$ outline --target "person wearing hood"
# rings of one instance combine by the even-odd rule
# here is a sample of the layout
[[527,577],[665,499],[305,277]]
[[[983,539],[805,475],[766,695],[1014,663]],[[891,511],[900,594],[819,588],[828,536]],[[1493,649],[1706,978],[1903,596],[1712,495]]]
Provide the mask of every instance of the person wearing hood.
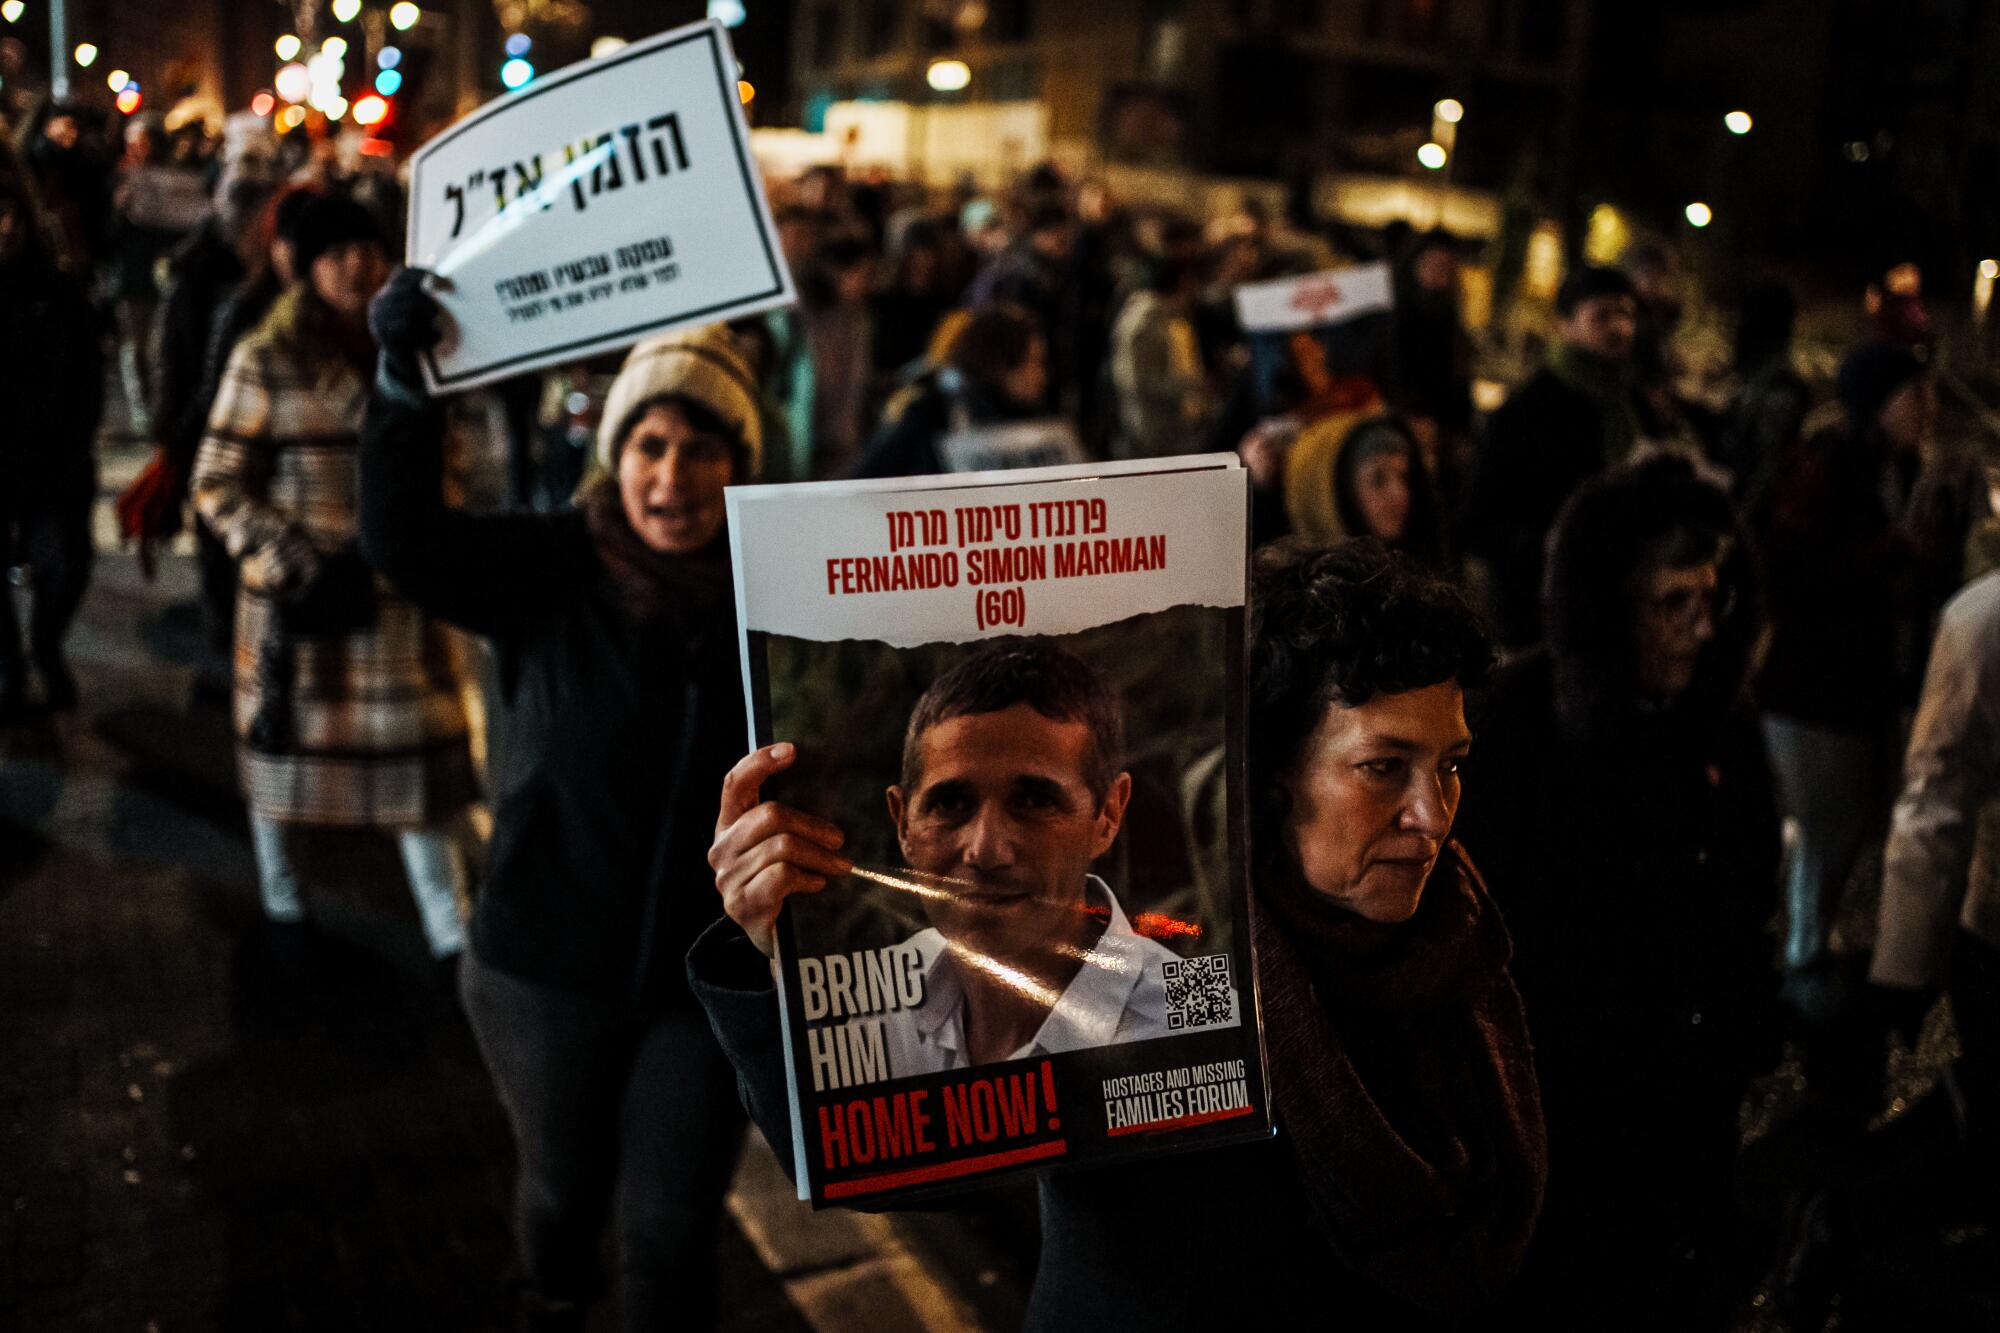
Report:
[[712,1325],[720,1214],[744,1124],[730,1067],[689,993],[680,960],[715,911],[701,888],[715,789],[740,751],[745,730],[723,488],[756,479],[762,439],[756,384],[724,326],[656,335],[632,349],[606,397],[596,448],[602,471],[570,509],[471,515],[442,503],[445,406],[422,391],[416,357],[440,338],[440,315],[417,270],[401,271],[371,312],[383,356],[361,441],[361,528],[364,553],[391,585],[432,614],[489,639],[497,657],[506,743],[496,750],[493,845],[460,979],[461,997],[513,1131],[518,1157],[513,1220],[521,1327],[581,1330],[603,1289],[598,1242],[613,1211],[623,1329]]
[[64,640],[87,587],[93,558],[90,519],[96,484],[95,436],[104,404],[99,322],[81,285],[61,269],[52,226],[41,212],[28,171],[8,143],[0,139],[0,400],[5,402],[9,423],[0,433],[0,572],[18,561],[35,573],[25,654],[11,590],[0,580],[0,723],[12,721],[26,707],[28,662],[32,659],[50,709],[68,709],[77,703],[77,689],[64,653]]
[[1467,550],[1487,565],[1496,633],[1506,649],[1526,648],[1540,639],[1540,599],[1545,541],[1565,500],[1588,478],[1627,457],[1641,434],[1641,405],[1632,385],[1631,369],[1638,309],[1634,283],[1617,268],[1583,267],[1565,279],[1556,298],[1561,338],[1547,365],[1515,391],[1487,423],[1468,482],[1463,529]]
[[1435,572],[1442,572],[1445,561],[1444,541],[1433,480],[1424,465],[1420,444],[1404,419],[1378,410],[1355,419],[1340,414],[1312,424],[1299,435],[1285,457],[1283,491],[1290,532],[1317,542],[1330,542],[1346,537],[1372,537]]
[[1588,482],[1566,506],[1553,538],[1544,598],[1547,644],[1497,671],[1478,726],[1458,836],[1486,873],[1510,924],[1548,1118],[1550,1150],[1548,1201],[1507,1326],[1562,1326],[1586,1311],[1624,1327],[1717,1327],[1730,1294],[1729,1226],[1738,1108],[1748,1080],[1775,1062],[1776,973],[1765,927],[1776,906],[1781,833],[1769,767],[1745,686],[1760,621],[1753,562],[1726,495],[1677,457],[1656,456]]
[[[1509,935],[1479,873],[1451,834],[1467,745],[1463,692],[1483,678],[1493,655],[1475,614],[1460,594],[1368,540],[1323,547],[1293,540],[1262,551],[1254,565],[1247,738],[1253,851],[1251,921],[1278,1134],[1251,1144],[1041,1177],[1041,1252],[1024,1326],[1035,1333],[1082,1329],[1445,1328],[1491,1304],[1511,1281],[1534,1228],[1544,1171],[1544,1137],[1525,1020],[1508,969]],[[775,919],[786,895],[817,890],[849,868],[835,827],[761,795],[762,785],[797,761],[796,747],[783,742],[746,755],[724,783],[710,860],[728,918],[705,932],[687,959],[690,978],[740,1073],[756,1123],[788,1163],[791,1134],[778,1008],[769,961]]]
[[943,364],[924,382],[915,383],[902,410],[879,430],[853,471],[857,477],[894,477],[938,474],[946,470],[939,446],[948,435],[973,427],[1042,417],[1049,375],[1049,349],[1032,313],[1003,302],[974,310],[949,338]]
[[451,826],[476,796],[468,727],[444,630],[415,605],[382,589],[357,551],[356,447],[376,351],[366,324],[367,307],[389,270],[386,246],[367,211],[342,196],[323,196],[301,212],[296,233],[297,278],[230,355],[192,472],[193,502],[242,571],[236,606],[234,708],[239,775],[249,810],[261,901],[275,945],[295,951],[304,939],[308,916],[290,831],[298,827],[374,829],[396,834],[430,953],[442,962],[462,950],[466,869]]
[[1790,1000],[1809,1023],[1831,1018],[1838,990],[1827,940],[1835,909],[1864,844],[1884,831],[1898,763],[1897,734],[1903,707],[1912,700],[1919,627],[1913,586],[1914,548],[1892,496],[1914,466],[1936,404],[1924,361],[1904,345],[1872,341],[1853,351],[1839,371],[1837,386],[1843,421],[1816,433],[1792,451],[1778,477],[1763,543],[1771,587],[1772,639],[1756,689],[1786,812],[1798,824],[1799,837],[1787,870],[1785,959]]

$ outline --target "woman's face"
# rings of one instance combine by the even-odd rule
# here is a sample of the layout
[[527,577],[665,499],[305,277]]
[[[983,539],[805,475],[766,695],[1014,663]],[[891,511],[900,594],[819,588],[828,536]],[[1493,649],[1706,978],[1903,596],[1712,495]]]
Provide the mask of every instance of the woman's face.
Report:
[[663,554],[687,554],[705,547],[721,532],[725,519],[724,491],[733,479],[734,457],[730,443],[715,433],[696,429],[677,406],[658,403],[641,416],[628,432],[617,458],[617,479],[626,518],[635,533],[652,549]]
[[1040,404],[1046,396],[1048,379],[1047,349],[1044,341],[1039,335],[1031,338],[1023,361],[1003,377],[999,385],[1009,398],[1024,406]]
[[388,277],[388,264],[382,247],[373,241],[354,241],[329,249],[315,258],[310,267],[310,279],[314,292],[341,317],[354,321],[365,320],[368,304]]
[[1355,502],[1369,534],[1393,545],[1405,536],[1411,507],[1410,460],[1407,453],[1378,453],[1361,464],[1355,475]]
[[1461,688],[1453,681],[1413,690],[1380,695],[1357,707],[1331,705],[1309,739],[1289,783],[1293,806],[1286,833],[1308,886],[1338,906],[1369,921],[1396,925],[1414,916],[1425,884],[1452,826],[1460,796],[1459,765],[1470,746]]

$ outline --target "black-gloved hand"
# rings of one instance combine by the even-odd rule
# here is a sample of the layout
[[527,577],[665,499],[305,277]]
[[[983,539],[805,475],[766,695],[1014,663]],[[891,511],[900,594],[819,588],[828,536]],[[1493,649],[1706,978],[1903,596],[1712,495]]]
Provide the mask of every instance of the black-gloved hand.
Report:
[[420,400],[428,398],[419,362],[421,354],[435,347],[444,335],[444,312],[423,284],[434,277],[429,271],[409,266],[397,269],[369,304],[368,323],[380,353],[379,376],[388,379],[394,389]]
[[326,637],[360,632],[373,627],[378,610],[373,570],[352,542],[321,559],[311,579],[294,594],[279,602],[279,614],[286,630],[297,637]]

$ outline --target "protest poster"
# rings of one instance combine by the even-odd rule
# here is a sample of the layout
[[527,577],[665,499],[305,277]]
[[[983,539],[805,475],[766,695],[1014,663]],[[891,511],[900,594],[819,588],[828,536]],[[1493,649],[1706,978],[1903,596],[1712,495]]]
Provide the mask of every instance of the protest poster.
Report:
[[1233,293],[1238,319],[1249,338],[1252,380],[1261,413],[1267,416],[1286,415],[1303,422],[1363,407],[1376,400],[1387,373],[1388,323],[1393,303],[1393,280],[1389,264],[1377,263],[1241,285]]
[[856,869],[817,893],[791,897],[777,922],[777,969],[800,1196],[819,1207],[937,1193],[1007,1172],[1265,1136],[1271,1129],[1248,930],[1242,716],[1247,578],[1247,474],[1226,455],[962,475],[730,489],[729,518],[752,745],[793,741],[799,759],[765,794],[839,824]]
[[547,75],[489,104],[424,144],[411,161],[407,262],[439,274],[434,293],[452,319],[448,337],[423,363],[432,392],[463,390],[509,375],[621,348],[669,327],[721,321],[792,302],[795,296],[753,158],[738,93],[735,59],[724,26],[710,20],[674,30]]

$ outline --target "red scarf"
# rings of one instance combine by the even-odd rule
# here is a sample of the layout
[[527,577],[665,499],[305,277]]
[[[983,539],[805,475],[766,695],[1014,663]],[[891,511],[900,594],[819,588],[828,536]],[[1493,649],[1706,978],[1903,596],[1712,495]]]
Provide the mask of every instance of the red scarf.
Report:
[[1411,922],[1381,926],[1345,913],[1290,873],[1257,884],[1252,920],[1275,1110],[1296,1154],[1318,1222],[1341,1259],[1401,1298],[1439,1317],[1457,1317],[1491,1303],[1520,1267],[1538,1215],[1546,1173],[1545,1133],[1526,1024],[1519,996],[1505,969],[1512,943],[1481,881],[1454,842],[1440,858]]

